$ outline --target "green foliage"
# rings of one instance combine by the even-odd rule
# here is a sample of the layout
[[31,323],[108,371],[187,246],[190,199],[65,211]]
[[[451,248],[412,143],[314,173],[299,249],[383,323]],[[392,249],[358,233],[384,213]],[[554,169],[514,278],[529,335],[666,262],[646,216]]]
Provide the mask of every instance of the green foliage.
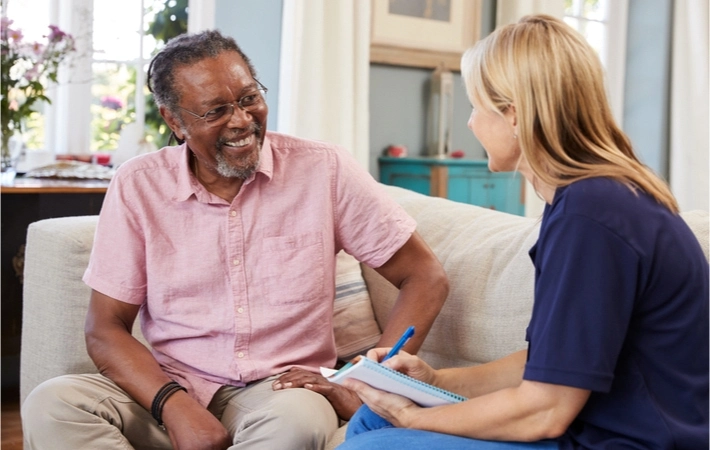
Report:
[[146,33],[153,36],[157,41],[164,44],[174,37],[187,32],[187,12],[188,0],[165,0],[163,4],[154,8],[155,16],[153,22],[149,24]]
[[[179,35],[187,32],[187,12],[188,0],[166,0],[156,5],[152,11],[155,13],[155,19],[147,26],[146,34],[151,35],[156,39],[159,48],[171,39]],[[155,140],[156,145],[159,147],[167,145],[170,134],[170,130],[165,123],[160,114],[150,93],[146,97],[145,122],[150,134]]]

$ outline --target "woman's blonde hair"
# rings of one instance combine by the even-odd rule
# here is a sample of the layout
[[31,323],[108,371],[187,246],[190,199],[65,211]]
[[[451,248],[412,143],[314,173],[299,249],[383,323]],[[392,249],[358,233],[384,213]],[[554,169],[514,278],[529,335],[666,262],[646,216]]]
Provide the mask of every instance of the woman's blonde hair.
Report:
[[468,95],[472,102],[488,110],[501,114],[514,104],[517,120],[517,133],[522,154],[536,177],[545,184],[555,187],[565,186],[582,179],[594,177],[608,177],[621,181],[631,188],[644,190],[672,212],[678,212],[678,206],[666,183],[638,160],[626,135],[622,132],[613,119],[605,92],[603,71],[599,58],[583,37],[559,19],[543,15],[523,17],[518,23],[501,27],[466,52],[462,59],[462,72]]

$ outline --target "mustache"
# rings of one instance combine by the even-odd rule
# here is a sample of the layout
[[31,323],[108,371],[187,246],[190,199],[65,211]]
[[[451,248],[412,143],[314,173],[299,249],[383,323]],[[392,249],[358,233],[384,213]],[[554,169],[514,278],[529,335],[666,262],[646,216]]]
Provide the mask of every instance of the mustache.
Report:
[[257,123],[253,123],[248,126],[249,127],[236,129],[231,130],[230,136],[220,136],[217,141],[217,145],[218,147],[228,142],[234,141],[237,137],[246,134],[255,134],[259,136],[262,130],[262,126]]

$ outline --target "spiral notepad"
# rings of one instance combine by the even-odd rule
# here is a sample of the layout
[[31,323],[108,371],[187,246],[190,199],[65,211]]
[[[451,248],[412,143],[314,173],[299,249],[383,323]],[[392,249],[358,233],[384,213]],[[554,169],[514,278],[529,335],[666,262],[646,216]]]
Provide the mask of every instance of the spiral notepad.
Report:
[[462,396],[415,379],[365,357],[361,357],[358,362],[331,375],[328,380],[341,385],[344,380],[350,378],[356,379],[364,382],[375,388],[403,396],[422,406],[429,407],[455,403],[468,400]]

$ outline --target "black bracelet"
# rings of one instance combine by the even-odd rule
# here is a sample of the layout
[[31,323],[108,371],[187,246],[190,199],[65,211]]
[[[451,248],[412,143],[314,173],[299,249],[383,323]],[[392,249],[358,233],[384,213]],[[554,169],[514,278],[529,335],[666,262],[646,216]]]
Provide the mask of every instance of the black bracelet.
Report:
[[168,398],[178,391],[181,390],[187,392],[186,388],[185,388],[173,380],[160,388],[153,400],[151,407],[151,415],[156,420],[159,427],[165,430],[165,427],[162,421],[162,410],[164,405]]

